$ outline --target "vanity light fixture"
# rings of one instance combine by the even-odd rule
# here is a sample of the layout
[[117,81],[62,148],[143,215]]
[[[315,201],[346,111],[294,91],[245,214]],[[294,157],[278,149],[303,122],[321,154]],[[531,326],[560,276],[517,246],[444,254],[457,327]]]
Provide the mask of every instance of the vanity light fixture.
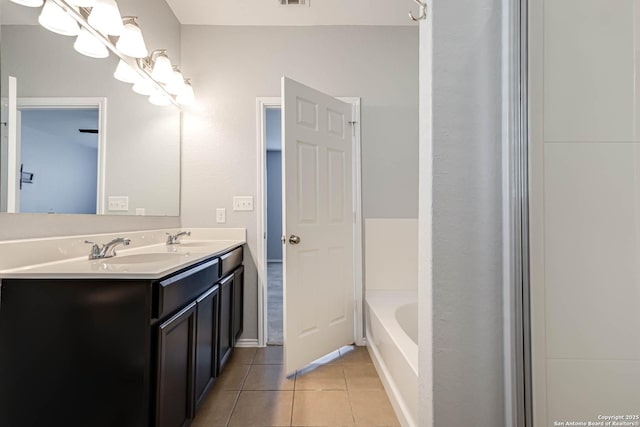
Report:
[[124,28],[115,46],[124,54],[133,58],[144,58],[149,54],[142,35],[142,32],[137,22],[138,17],[128,16],[123,18]]
[[119,10],[118,6],[115,0],[95,0],[95,4],[92,8],[88,18],[88,23],[95,29],[105,35],[120,36],[124,29],[124,25]]
[[154,105],[159,106],[166,106],[170,105],[171,102],[167,95],[159,91],[155,90],[150,96],[149,98],[149,102]]
[[132,88],[133,91],[141,95],[148,96],[152,95],[153,94],[155,89],[150,82],[145,79],[141,77],[134,83],[134,84]]
[[94,7],[96,3],[96,0],[67,0],[67,4],[68,3],[75,6],[88,8],[90,7]]
[[133,84],[136,83],[140,76],[128,63],[121,59],[118,64],[114,73],[114,78],[125,83]]
[[195,98],[194,91],[190,79],[186,79],[181,93],[177,96],[176,100],[180,105],[187,106],[192,106],[195,102]]
[[43,27],[55,33],[67,36],[74,36],[78,35],[80,31],[80,27],[76,21],[61,7],[52,0],[46,0],[43,8],[39,16],[38,21]]
[[155,105],[168,105],[172,103],[178,107],[192,105],[195,101],[194,91],[190,81],[184,78],[178,67],[173,66],[165,49],[155,50],[149,55],[136,17],[129,16],[121,18],[116,0],[9,0],[17,4],[30,7],[42,7],[38,20],[41,25],[52,32],[69,36],[78,36],[73,47],[82,54],[96,58],[109,57],[109,50],[121,59],[114,73],[114,77],[121,81],[132,84],[134,92],[151,97],[148,100]]
[[44,0],[10,0],[14,3],[24,6],[38,8],[36,7],[40,7],[44,4]]
[[180,71],[178,66],[173,66],[173,72],[170,80],[164,88],[172,95],[176,95],[180,94],[183,89],[184,85],[184,77]]
[[152,66],[151,77],[155,80],[161,83],[166,84],[170,81],[173,75],[173,66],[170,60],[167,55],[167,51],[164,49],[153,51],[150,58]]
[[74,49],[78,52],[86,56],[94,58],[106,58],[109,56],[109,52],[105,45],[87,30],[82,28],[74,44]]

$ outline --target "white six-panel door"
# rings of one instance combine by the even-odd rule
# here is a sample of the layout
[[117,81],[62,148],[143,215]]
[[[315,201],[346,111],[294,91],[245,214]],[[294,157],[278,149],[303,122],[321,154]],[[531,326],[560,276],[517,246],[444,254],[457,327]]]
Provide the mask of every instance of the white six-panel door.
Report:
[[318,358],[354,341],[354,306],[353,251],[354,221],[352,195],[352,135],[349,122],[352,116],[352,106],[287,78],[282,78],[283,171],[283,232],[285,237],[284,254],[284,346],[286,372],[292,373]]

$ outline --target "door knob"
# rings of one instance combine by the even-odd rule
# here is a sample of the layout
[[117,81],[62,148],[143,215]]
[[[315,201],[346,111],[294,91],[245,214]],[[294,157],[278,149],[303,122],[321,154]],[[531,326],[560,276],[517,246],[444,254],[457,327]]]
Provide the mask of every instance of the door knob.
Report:
[[301,241],[300,237],[295,235],[291,235],[289,239],[289,243],[295,245],[299,244]]

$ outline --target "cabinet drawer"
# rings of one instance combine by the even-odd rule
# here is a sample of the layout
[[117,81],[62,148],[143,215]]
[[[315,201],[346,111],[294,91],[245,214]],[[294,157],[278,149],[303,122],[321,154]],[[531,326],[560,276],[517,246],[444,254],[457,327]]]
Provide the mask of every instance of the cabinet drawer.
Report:
[[199,296],[219,280],[219,259],[215,258],[162,281],[156,284],[156,294],[154,312],[154,317],[161,318],[169,314],[182,307]]
[[221,277],[223,277],[230,273],[236,268],[242,264],[243,258],[243,247],[239,247],[221,256],[220,260],[221,264]]

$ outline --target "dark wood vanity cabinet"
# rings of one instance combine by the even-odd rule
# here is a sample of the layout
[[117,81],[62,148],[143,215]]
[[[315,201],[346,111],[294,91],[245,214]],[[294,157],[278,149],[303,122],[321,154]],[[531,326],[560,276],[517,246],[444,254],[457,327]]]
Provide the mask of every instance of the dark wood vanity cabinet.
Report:
[[232,328],[233,293],[233,274],[231,274],[222,279],[220,283],[220,303],[219,326],[219,344],[218,367],[219,372],[223,369],[231,353],[233,347]]
[[156,409],[157,427],[163,427],[186,426],[194,414],[194,377],[196,349],[196,340],[197,318],[197,303],[194,302],[160,325],[158,329],[158,347],[157,358],[158,368]]
[[219,291],[219,285],[217,285],[203,295],[196,301],[197,321],[198,326],[196,335],[195,364],[195,405],[197,410],[217,376],[218,357],[219,317],[220,306]]
[[2,279],[0,291],[0,426],[28,427],[81,425],[88,427],[179,427],[189,425],[198,408],[231,354],[235,340],[242,328],[243,271],[241,246],[219,256],[214,256],[157,281],[130,279]]

